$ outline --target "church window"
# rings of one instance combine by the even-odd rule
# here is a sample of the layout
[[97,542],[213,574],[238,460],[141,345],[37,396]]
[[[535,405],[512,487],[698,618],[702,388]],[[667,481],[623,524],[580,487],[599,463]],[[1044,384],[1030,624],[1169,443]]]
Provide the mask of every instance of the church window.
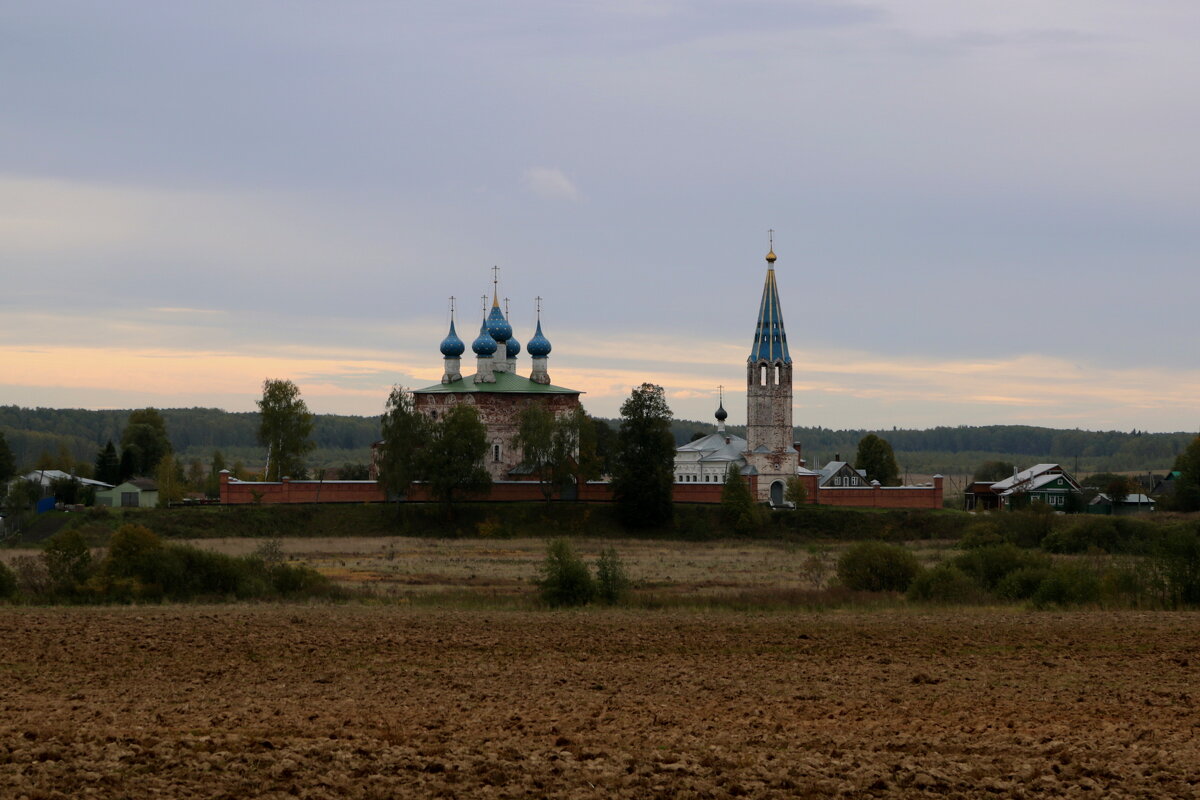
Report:
[[767,368],[765,364],[760,367],[760,382],[759,380],[760,385],[767,385]]
[[492,444],[492,452],[493,462],[499,463],[501,459],[501,446],[499,442],[497,442]]
[[781,385],[782,381],[782,375],[781,377],[782,368],[780,364],[776,364],[775,369],[775,373],[774,377],[776,385]]
[[430,413],[433,420],[437,420],[438,413],[436,409],[432,409]]

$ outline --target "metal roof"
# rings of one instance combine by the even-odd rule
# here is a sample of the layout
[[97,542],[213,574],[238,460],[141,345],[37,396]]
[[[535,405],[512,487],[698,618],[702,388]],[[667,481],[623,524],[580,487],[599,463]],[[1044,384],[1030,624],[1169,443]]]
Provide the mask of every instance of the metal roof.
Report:
[[781,307],[774,269],[768,268],[756,327],[755,338],[749,360],[791,363],[781,311]]
[[450,383],[434,385],[413,391],[414,394],[490,393],[533,394],[582,394],[578,391],[548,384],[539,384],[525,377],[507,372],[494,372],[495,383],[475,383],[472,376],[466,376]]

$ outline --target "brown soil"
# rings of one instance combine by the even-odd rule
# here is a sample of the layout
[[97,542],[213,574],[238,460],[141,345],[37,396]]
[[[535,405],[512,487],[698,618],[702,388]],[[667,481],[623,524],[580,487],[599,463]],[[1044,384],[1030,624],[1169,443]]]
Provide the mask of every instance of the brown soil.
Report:
[[990,610],[920,614],[900,612],[754,615],[686,612],[476,612],[360,606],[340,607],[261,606],[0,610],[0,795],[7,797],[385,798],[390,797],[765,797],[1200,796],[1200,715],[1195,704],[1200,614],[1079,613],[1051,614]]

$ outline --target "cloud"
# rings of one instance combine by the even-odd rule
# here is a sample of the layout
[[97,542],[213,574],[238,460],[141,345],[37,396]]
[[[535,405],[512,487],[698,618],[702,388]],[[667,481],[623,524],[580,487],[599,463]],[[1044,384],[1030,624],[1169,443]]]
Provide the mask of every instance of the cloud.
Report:
[[523,177],[523,181],[527,189],[541,197],[552,199],[578,200],[579,196],[578,190],[566,175],[558,168],[540,167],[533,167],[526,170]]

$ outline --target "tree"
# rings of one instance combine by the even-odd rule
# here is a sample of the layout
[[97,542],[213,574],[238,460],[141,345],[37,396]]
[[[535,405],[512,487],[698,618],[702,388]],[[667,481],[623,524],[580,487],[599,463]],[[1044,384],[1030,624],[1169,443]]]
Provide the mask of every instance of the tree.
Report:
[[548,543],[546,557],[539,570],[540,575],[537,583],[542,601],[553,607],[586,605],[597,596],[597,586],[583,560],[576,554],[568,541],[564,539],[555,539]]
[[428,418],[414,410],[412,393],[399,386],[395,386],[389,395],[381,424],[382,440],[377,452],[377,481],[389,495],[399,499],[406,497],[412,484],[426,477],[427,450],[432,434],[432,427]]
[[482,462],[488,450],[487,431],[474,406],[456,405],[433,425],[424,463],[432,496],[443,503],[448,511],[455,501],[467,495],[485,492],[490,488],[491,479]]
[[121,437],[122,453],[122,467],[125,467],[126,453],[131,453],[130,462],[133,472],[122,475],[122,479],[135,475],[149,475],[166,454],[173,452],[162,416],[154,407],[131,411]]
[[859,443],[854,466],[856,470],[866,470],[867,480],[872,481],[877,481],[884,486],[899,485],[899,470],[891,445],[884,439],[872,433],[863,437]]
[[748,483],[737,467],[730,467],[727,472],[721,495],[722,516],[727,525],[731,525],[738,534],[747,534],[756,529],[764,520],[765,515],[752,496]]
[[164,508],[169,507],[170,503],[181,500],[184,492],[184,478],[182,466],[172,454],[166,454],[155,467],[155,477],[158,488],[158,506]]
[[277,481],[286,476],[300,477],[304,474],[303,456],[315,446],[310,438],[314,422],[314,418],[301,398],[299,388],[289,380],[265,379],[263,383],[263,396],[257,403],[261,416],[257,437],[259,444],[267,446],[267,481]]
[[0,432],[0,485],[7,484],[16,474],[17,469],[14,457],[12,452],[3,433],[4,432]]
[[804,481],[798,476],[793,476],[787,480],[784,498],[786,502],[793,504],[797,508],[801,507],[808,502],[808,492]]
[[621,421],[613,460],[612,487],[619,517],[628,527],[652,527],[669,522],[673,515],[672,491],[675,444],[670,425],[672,416],[661,387],[647,382],[634,389],[621,408]]
[[114,486],[120,482],[121,478],[120,472],[121,468],[120,459],[111,438],[104,448],[97,453],[94,472],[95,479]]
[[973,475],[973,480],[983,482],[996,482],[1004,480],[1012,476],[1015,470],[1015,465],[1010,462],[994,460],[990,460],[982,463],[975,471]]
[[521,450],[523,463],[528,468],[536,475],[545,500],[549,502],[552,496],[554,483],[556,477],[554,473],[556,421],[553,413],[540,404],[535,403],[524,408],[519,415],[517,432],[513,444]]
[[1175,481],[1175,487],[1170,497],[1169,504],[1173,510],[1184,511],[1195,511],[1200,510],[1200,436],[1198,436],[1177,457],[1173,468],[1182,474]]
[[137,466],[140,460],[139,449],[135,445],[123,448],[120,459],[119,468],[118,483],[123,482],[138,474],[138,470]]
[[53,591],[58,595],[73,596],[87,579],[92,567],[92,557],[86,542],[78,529],[68,528],[54,535],[46,544],[42,556],[48,572]]

